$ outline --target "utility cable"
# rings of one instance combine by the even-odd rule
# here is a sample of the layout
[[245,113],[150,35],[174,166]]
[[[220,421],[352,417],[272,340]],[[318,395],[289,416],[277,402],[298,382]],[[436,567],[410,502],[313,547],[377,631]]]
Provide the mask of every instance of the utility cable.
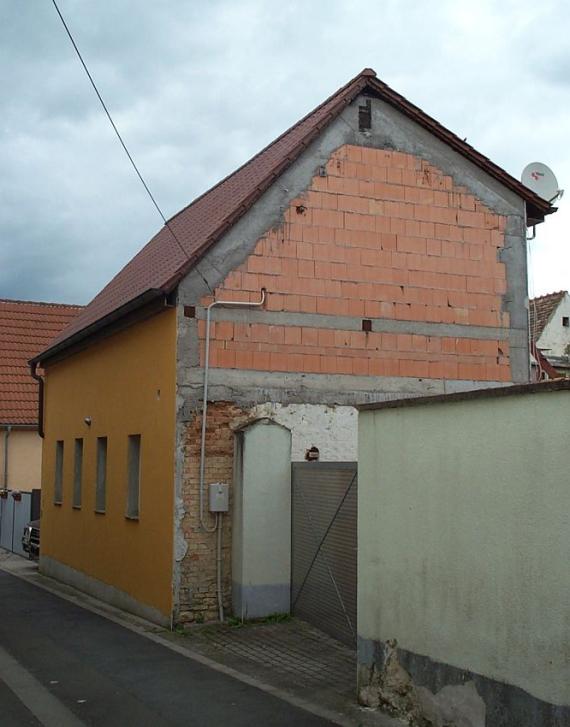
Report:
[[[88,78],[110,123],[126,154],[129,160],[144,188],[163,221],[165,226],[170,232],[186,259],[189,257],[186,251],[166,218],[144,179],[125,143],[103,99],[87,66],[67,24],[57,4],[56,0],[51,0]],[[213,292],[207,280],[196,266],[195,268],[210,292]]]

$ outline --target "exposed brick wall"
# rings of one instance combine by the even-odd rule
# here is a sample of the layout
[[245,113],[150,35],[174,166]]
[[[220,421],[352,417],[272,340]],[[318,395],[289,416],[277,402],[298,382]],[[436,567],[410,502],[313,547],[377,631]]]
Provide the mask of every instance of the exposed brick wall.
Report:
[[[501,308],[501,297],[506,289],[505,266],[497,260],[497,251],[503,244],[506,219],[490,211],[476,198],[426,162],[409,154],[354,146],[343,146],[333,154],[326,168],[326,176],[314,178],[307,193],[293,202],[286,212],[284,225],[265,234],[243,265],[228,275],[215,297],[256,301],[263,286],[268,290],[267,310],[483,326],[509,326],[509,317]],[[491,380],[511,380],[508,341],[493,341],[374,333],[254,324],[237,324],[221,321],[212,326],[211,366],[279,371]],[[205,327],[202,320],[199,331],[203,339]]]
[[[184,452],[184,469],[182,493],[185,511],[182,527],[188,550],[180,565],[180,580],[181,586],[178,619],[181,623],[186,622],[216,620],[218,613],[216,582],[216,534],[204,532],[199,524],[199,471],[201,418],[199,414],[186,426]],[[205,479],[205,511],[208,524],[214,522],[208,511],[208,501],[207,484],[215,482],[233,483],[233,468],[234,436],[229,424],[243,417],[243,412],[231,402],[218,402],[209,404],[207,417]],[[228,609],[231,604],[231,515],[223,515],[223,539],[222,558],[224,605]]]
[[[509,318],[500,305],[506,288],[505,266],[496,259],[504,240],[506,219],[490,211],[481,202],[428,163],[409,154],[344,145],[331,156],[324,176],[314,177],[309,190],[286,210],[283,224],[262,237],[245,262],[230,274],[215,292],[216,298],[257,302],[262,286],[268,291],[266,310],[273,311],[508,328]],[[211,324],[211,367],[334,374],[480,380],[511,380],[508,340],[354,331],[310,326],[239,323],[221,319]],[[189,550],[181,563],[180,622],[217,618],[215,536],[201,531],[198,518],[198,476],[201,420],[199,415],[186,428],[183,498],[186,514],[181,525]],[[228,401],[209,404],[207,436],[206,484],[217,481],[233,482],[233,425],[246,414]],[[231,606],[231,521],[225,515],[223,538],[224,604]],[[203,362],[204,320],[198,322]],[[200,301],[206,306],[212,298]]]

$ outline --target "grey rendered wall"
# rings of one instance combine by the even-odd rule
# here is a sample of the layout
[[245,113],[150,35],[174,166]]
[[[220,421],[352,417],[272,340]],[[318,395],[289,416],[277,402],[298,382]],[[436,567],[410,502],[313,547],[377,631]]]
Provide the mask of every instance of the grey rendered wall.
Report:
[[268,420],[263,420],[249,426],[238,434],[236,446],[234,489],[232,524],[232,602],[234,615],[244,618],[255,618],[277,613],[288,613],[290,608],[291,554],[291,433],[285,428]]
[[568,390],[362,412],[359,416],[359,498],[358,623],[361,678],[381,655],[387,640],[397,639],[401,660],[419,683],[434,689],[472,677],[487,702],[488,725],[570,725],[570,631],[568,618],[570,599],[570,492],[568,470],[568,433],[570,429],[570,398]]

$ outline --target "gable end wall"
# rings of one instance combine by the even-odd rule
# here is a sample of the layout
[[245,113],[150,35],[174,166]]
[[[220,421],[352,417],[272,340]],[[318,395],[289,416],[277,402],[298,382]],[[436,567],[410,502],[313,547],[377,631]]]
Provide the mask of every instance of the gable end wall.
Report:
[[[318,435],[327,447],[339,419],[348,420],[356,403],[528,381],[528,354],[524,204],[518,197],[412,122],[382,102],[372,100],[372,132],[358,132],[358,101],[349,107],[208,254],[178,288],[177,454],[175,540],[175,599],[181,620],[216,617],[214,536],[200,531],[196,513],[206,305],[213,299],[201,276],[207,278],[216,298],[257,302],[262,287],[268,289],[264,310],[214,309],[212,330],[206,482],[233,480],[233,427],[259,415],[279,419],[287,409],[295,446],[311,406],[332,424]],[[229,607],[231,533],[227,516],[224,528],[224,600]],[[196,318],[184,316],[184,306],[196,306]],[[371,320],[371,332],[362,332],[363,318]],[[356,450],[355,430],[351,447]]]

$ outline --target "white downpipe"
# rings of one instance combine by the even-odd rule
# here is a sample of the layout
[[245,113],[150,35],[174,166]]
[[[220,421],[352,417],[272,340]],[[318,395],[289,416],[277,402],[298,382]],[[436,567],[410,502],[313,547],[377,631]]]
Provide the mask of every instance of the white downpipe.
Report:
[[250,308],[263,306],[266,296],[266,290],[262,287],[260,301],[254,303],[250,302],[222,300],[214,301],[207,307],[204,371],[203,398],[201,433],[199,484],[199,519],[201,528],[207,532],[212,533],[218,530],[216,554],[217,586],[217,596],[220,621],[224,621],[222,589],[222,538],[221,527],[223,516],[217,513],[213,526],[208,526],[205,521],[204,504],[205,455],[208,397],[209,365],[211,311],[215,306],[238,307]]

